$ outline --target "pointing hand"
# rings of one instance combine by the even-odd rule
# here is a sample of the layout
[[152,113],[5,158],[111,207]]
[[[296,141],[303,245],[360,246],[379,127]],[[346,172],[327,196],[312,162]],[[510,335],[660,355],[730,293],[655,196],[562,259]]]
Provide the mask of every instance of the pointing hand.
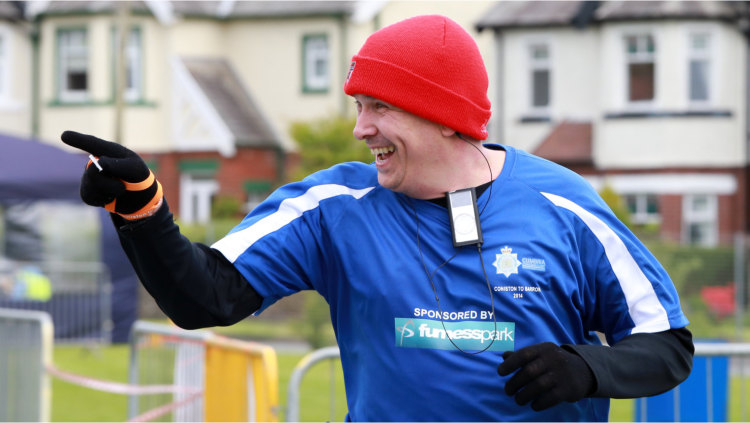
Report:
[[163,201],[162,187],[141,157],[134,152],[117,143],[102,140],[94,136],[66,130],[61,136],[62,141],[71,146],[90,153],[92,158],[87,164],[82,177],[80,192],[82,200],[89,205],[101,207],[128,220],[136,220],[151,216],[158,210]]

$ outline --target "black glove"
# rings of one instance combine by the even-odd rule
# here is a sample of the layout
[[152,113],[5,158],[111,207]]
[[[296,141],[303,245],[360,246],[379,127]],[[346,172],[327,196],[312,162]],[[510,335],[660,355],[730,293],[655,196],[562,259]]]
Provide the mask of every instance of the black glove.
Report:
[[63,142],[73,147],[86,151],[95,157],[99,166],[90,159],[82,176],[80,191],[81,197],[86,204],[101,207],[128,220],[137,220],[153,215],[163,203],[163,193],[161,185],[142,159],[134,152],[117,143],[105,141],[93,136],[66,130],[61,136]]
[[540,411],[556,405],[564,401],[575,402],[589,395],[594,391],[595,385],[593,372],[581,357],[550,342],[527,346],[515,352],[507,351],[502,356],[504,360],[498,367],[498,373],[502,376],[506,376],[517,370],[519,371],[505,384],[505,392],[510,396],[515,396],[515,401],[520,405],[524,405],[531,401],[531,407],[536,411]]

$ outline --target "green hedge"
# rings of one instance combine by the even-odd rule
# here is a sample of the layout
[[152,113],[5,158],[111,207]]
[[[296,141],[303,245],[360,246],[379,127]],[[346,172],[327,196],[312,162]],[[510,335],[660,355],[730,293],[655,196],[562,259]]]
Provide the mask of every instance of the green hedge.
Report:
[[702,287],[707,286],[726,285],[734,280],[734,252],[732,247],[726,247],[708,248],[660,243],[649,243],[648,247],[669,273],[680,295],[688,295],[699,294]]

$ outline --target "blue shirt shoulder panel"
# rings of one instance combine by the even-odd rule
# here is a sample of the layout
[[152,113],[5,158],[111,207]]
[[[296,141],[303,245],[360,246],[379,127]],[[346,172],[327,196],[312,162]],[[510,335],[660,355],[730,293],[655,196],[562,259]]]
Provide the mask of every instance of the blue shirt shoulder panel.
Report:
[[[579,251],[579,259],[586,267],[583,271],[595,277],[591,286],[597,294],[590,296],[594,329],[606,332],[609,342],[614,342],[631,333],[646,332],[656,332],[685,326],[688,322],[681,309],[677,293],[672,282],[664,268],[642,243],[614,214],[601,197],[583,177],[557,164],[522,151],[506,147],[510,158],[505,164],[510,166],[508,178],[537,192],[558,210],[573,231]],[[624,305],[629,319],[624,320],[608,317],[615,311],[611,308],[619,294],[623,298],[616,303]]]
[[347,208],[353,201],[358,200],[377,188],[377,174],[373,166],[358,162],[350,162],[337,165],[310,175],[301,181],[282,186],[257,207],[225,237],[212,245],[233,263],[265,300],[261,311],[280,298],[303,289],[320,289],[314,283],[324,279],[327,238],[331,224],[347,213]]

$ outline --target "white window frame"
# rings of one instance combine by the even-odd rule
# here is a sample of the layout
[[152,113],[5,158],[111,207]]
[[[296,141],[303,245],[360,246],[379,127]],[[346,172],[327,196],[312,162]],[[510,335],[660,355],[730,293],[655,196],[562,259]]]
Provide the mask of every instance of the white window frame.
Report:
[[[80,102],[88,100],[88,92],[90,85],[89,49],[88,42],[88,31],[84,28],[60,28],[57,34],[58,62],[57,64],[59,85],[58,92],[59,101],[70,102]],[[70,61],[76,59],[84,64],[83,68],[86,74],[86,89],[72,89],[68,87],[68,81],[67,77],[70,70],[79,69],[78,64],[71,64]],[[83,43],[80,45],[67,45],[64,38],[73,33],[83,33]]]
[[[652,108],[656,102],[658,95],[658,57],[659,47],[658,38],[653,30],[647,29],[641,29],[637,30],[631,30],[623,33],[622,39],[622,43],[624,62],[624,99],[629,108],[641,109],[646,108]],[[631,64],[643,64],[645,63],[652,63],[653,67],[653,95],[651,99],[637,100],[631,100],[630,95],[631,86],[630,67]],[[636,37],[637,47],[637,51],[634,53],[629,52],[628,43],[630,37]],[[651,38],[654,48],[653,52],[648,52],[646,46],[647,37]]]
[[[708,247],[712,247],[718,245],[718,197],[714,194],[684,194],[682,201],[682,235],[683,243],[688,244],[693,244]],[[691,239],[690,227],[694,224],[703,224],[708,225],[708,230],[705,239],[696,242]],[[704,210],[695,210],[694,206],[697,199],[706,200],[706,206]]]
[[[328,34],[309,34],[303,36],[302,49],[302,65],[303,91],[316,93],[329,91],[331,78],[331,48]],[[324,70],[319,72],[319,63],[324,62]]]
[[[143,99],[143,39],[141,27],[133,27],[128,32],[124,54],[124,58],[126,65],[123,97],[125,101],[134,102]],[[113,60],[114,66],[117,66],[117,56],[119,53],[119,35],[116,30],[113,32],[114,36],[113,47]]]
[[180,220],[186,223],[205,223],[209,222],[211,218],[212,202],[213,197],[218,193],[219,185],[215,179],[185,172],[180,174]]
[[[532,116],[549,116],[552,100],[552,47],[550,41],[543,39],[531,39],[526,42],[525,52],[527,63],[526,77],[527,81],[527,88],[526,93],[528,113]],[[535,92],[534,79],[534,73],[541,70],[546,70],[548,75],[547,88],[547,104],[543,106],[538,106],[534,104],[534,96]],[[547,55],[543,58],[535,57],[534,53],[536,49],[540,47],[546,49]]]
[[125,51],[125,58],[127,66],[124,98],[128,101],[137,101],[143,97],[143,35],[140,28],[132,28],[128,35]]
[[[718,39],[717,32],[714,28],[704,25],[696,25],[687,27],[687,33],[685,37],[685,55],[686,59],[685,68],[685,98],[689,108],[694,109],[703,109],[710,108],[715,104],[717,88],[717,77],[718,73],[717,66],[718,59],[716,53],[718,50]],[[707,62],[706,79],[707,98],[703,100],[693,100],[691,97],[691,63],[694,60],[703,60]],[[706,49],[698,50],[693,47],[693,38],[696,36],[707,36],[707,44]]]

